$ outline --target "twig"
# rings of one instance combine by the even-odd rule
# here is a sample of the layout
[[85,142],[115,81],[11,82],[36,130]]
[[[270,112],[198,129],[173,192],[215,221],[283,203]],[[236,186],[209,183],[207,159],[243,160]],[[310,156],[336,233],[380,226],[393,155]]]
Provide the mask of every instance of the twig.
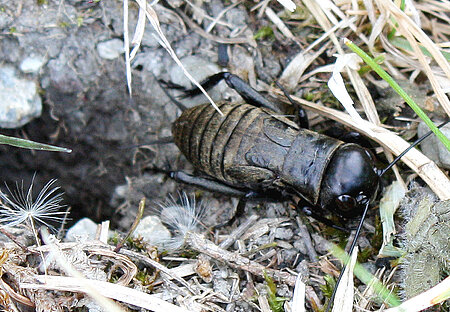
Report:
[[192,248],[226,264],[232,267],[249,272],[262,278],[264,278],[264,271],[271,277],[279,282],[281,282],[291,286],[295,285],[296,276],[293,275],[287,272],[283,272],[273,269],[269,269],[258,263],[250,260],[234,252],[230,252],[221,248],[208,240],[195,233],[188,232],[186,236],[186,243]]
[[11,297],[18,302],[24,305],[31,307],[35,307],[35,304],[28,298],[18,293],[8,284],[1,278],[0,279],[0,284],[2,289]]
[[137,227],[141,220],[144,212],[145,204],[145,197],[143,197],[139,203],[138,212],[134,221],[132,225],[128,231],[127,235],[123,238],[121,242],[119,242],[114,250],[114,252],[119,252],[119,251],[123,246],[126,242],[129,237],[131,237],[131,236]]
[[243,223],[238,227],[223,241],[218,246],[224,249],[227,249],[238,239],[246,232],[248,228],[249,228],[255,223],[258,218],[258,216],[256,215],[252,215]]
[[28,251],[27,247],[23,245],[19,242],[17,240],[15,236],[14,236],[3,228],[4,227],[0,227],[0,232],[6,236],[10,239],[24,251],[26,252]]
[[[107,257],[113,262],[118,264],[124,273],[121,277],[117,282],[118,284],[127,285],[131,282],[132,278],[136,275],[137,271],[137,267],[133,262],[123,255],[119,254],[113,252],[112,246],[105,245],[101,243],[94,243],[58,243],[57,248],[62,251],[65,250],[71,250],[77,248],[89,252],[93,254]],[[30,252],[34,252],[38,251],[41,252],[51,252],[54,248],[54,244],[52,245],[44,245],[37,247],[29,247]]]
[[311,261],[318,261],[318,256],[312,243],[311,237],[309,232],[307,228],[303,223],[299,217],[297,217],[296,220],[299,227],[299,236],[300,234],[302,240],[305,244],[306,250],[307,248],[308,255]]
[[284,23],[273,10],[269,7],[265,8],[265,13],[270,20],[274,23],[284,36],[296,43],[296,44],[302,48],[303,48],[299,41],[297,39],[292,33],[289,29]]
[[253,38],[242,37],[232,38],[222,38],[211,34],[206,32],[189,18],[186,14],[179,9],[178,8],[174,8],[174,9],[182,18],[187,25],[195,32],[199,35],[209,40],[215,41],[219,43],[228,44],[249,44],[256,47],[256,43]]

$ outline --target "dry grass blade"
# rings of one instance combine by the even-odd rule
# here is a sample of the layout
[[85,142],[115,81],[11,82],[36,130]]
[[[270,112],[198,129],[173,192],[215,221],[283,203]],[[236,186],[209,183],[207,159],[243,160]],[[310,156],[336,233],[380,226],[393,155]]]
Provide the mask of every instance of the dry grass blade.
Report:
[[136,54],[140,46],[145,30],[145,16],[147,17],[159,37],[159,42],[166,50],[172,58],[183,71],[186,76],[194,85],[198,87],[217,111],[221,114],[222,113],[217,106],[204,89],[190,74],[185,68],[170,45],[161,28],[158,17],[152,6],[148,4],[146,0],[136,0],[139,6],[138,19],[134,35],[131,44],[133,48],[130,54],[130,45],[128,29],[128,0],[124,0],[124,4],[123,8],[124,12],[123,18],[124,22],[124,45],[126,69],[126,73],[128,89],[131,97],[132,92],[132,88],[131,84],[132,80],[131,71],[131,61]]
[[197,291],[191,287],[189,283],[188,283],[182,278],[174,271],[168,268],[154,260],[153,260],[148,257],[132,251],[124,249],[120,252],[127,256],[137,259],[142,262],[157,269],[166,274],[171,278],[177,280],[180,284],[184,286],[193,294],[197,294]]
[[248,37],[225,38],[219,37],[211,34],[204,30],[194,22],[183,12],[177,8],[174,8],[178,15],[180,15],[184,22],[194,31],[201,36],[209,40],[215,41],[219,43],[228,44],[248,44],[255,47],[257,42],[251,37],[247,38]]
[[425,34],[423,30],[392,2],[387,0],[380,0],[378,2],[379,6],[393,16],[397,22],[399,31],[404,35],[414,49],[414,54],[419,60],[434,90],[438,100],[448,115],[450,116],[450,102],[439,83],[435,73],[429,65],[417,43],[416,38],[426,48],[440,67],[444,74],[450,79],[450,65],[434,42]]
[[57,243],[56,248],[54,243],[36,247],[29,247],[30,251],[49,252],[54,252],[58,251],[59,255],[63,251],[72,251],[76,249],[82,250],[92,255],[107,257],[114,265],[118,267],[122,270],[123,274],[117,281],[116,283],[124,286],[128,285],[135,276],[137,272],[137,268],[135,264],[125,255],[119,254],[114,252],[112,246],[102,244],[97,241],[92,242],[80,243]]
[[[100,306],[108,311],[115,312],[122,312],[123,310],[115,303],[99,292],[98,287],[93,286],[92,282],[89,282],[90,280],[84,278],[82,273],[78,272],[73,265],[68,259],[62,252],[58,245],[56,238],[48,233],[48,231],[41,231],[43,240],[46,244],[46,247],[48,247],[52,255],[56,260],[60,266],[66,273],[72,276],[79,281],[79,285],[85,294],[89,294]],[[50,282],[50,276],[46,275],[44,276],[37,276],[36,279],[41,283],[45,284]],[[52,276],[52,278],[63,280],[69,277],[57,276]],[[30,287],[28,288],[40,289],[37,287]],[[24,287],[20,286],[20,288],[27,288],[26,286]],[[69,284],[62,284],[67,286]],[[46,288],[39,288],[44,289]]]
[[187,245],[196,250],[203,253],[232,267],[247,271],[257,276],[264,277],[264,272],[276,281],[282,282],[293,287],[295,284],[296,277],[290,273],[272,269],[269,269],[258,263],[240,255],[223,249],[206,239],[195,233],[187,233],[186,236]]
[[450,276],[449,276],[436,286],[425,292],[404,302],[399,306],[384,311],[389,312],[406,312],[404,311],[412,312],[416,312],[421,311],[427,308],[440,303],[450,298]]
[[280,78],[280,81],[287,90],[293,90],[297,86],[300,79],[305,71],[318,56],[326,49],[327,45],[325,45],[316,52],[307,52],[303,51],[296,55],[293,59],[284,70]]
[[[147,294],[143,292],[123,286],[110,283],[82,278],[57,276],[36,276],[36,283],[21,283],[19,287],[26,289],[45,289],[61,291],[80,292],[92,295],[92,292],[89,288],[94,289],[102,296],[146,309],[157,312],[165,312],[169,311],[178,312],[187,312],[189,311],[167,302],[155,296]],[[106,311],[113,311],[111,308]],[[115,311],[124,311],[120,309]]]
[[123,14],[124,32],[124,43],[126,71],[127,84],[130,96],[132,95],[132,88],[131,84],[132,80],[131,71],[131,63],[129,49],[129,43],[128,22],[128,0],[124,0],[123,4],[123,8],[124,16]]
[[295,11],[296,7],[295,3],[290,0],[279,0],[277,1],[281,4],[287,9],[292,12]]
[[[358,33],[357,28],[352,22],[353,20],[346,17],[344,13],[334,4],[330,1],[318,2],[316,3],[309,0],[303,0],[305,4],[311,12],[322,28],[324,32],[329,33],[329,37],[340,56],[345,57],[345,53],[334,32],[330,32],[332,25],[337,26],[343,23],[355,32]],[[379,124],[379,120],[377,112],[375,108],[375,104],[365,84],[362,79],[356,71],[347,66],[339,68],[339,71],[345,69],[355,89],[355,91],[370,121],[376,124]],[[347,101],[341,102],[350,113],[354,111],[351,101]],[[360,39],[364,42],[368,43],[370,41],[360,34],[359,35]],[[358,119],[357,114],[351,113],[354,119]],[[349,94],[348,96],[342,96],[341,99],[350,98]],[[341,93],[344,93],[345,89],[340,87]],[[338,22],[337,17],[342,20]],[[335,66],[338,66],[337,61]]]
[[269,19],[273,22],[282,33],[284,36],[300,45],[298,41],[286,25],[270,7],[265,8],[265,13]]
[[292,312],[302,312],[306,311],[305,306],[306,285],[302,281],[300,276],[298,276],[296,282],[294,289],[294,293],[292,299],[290,303]]
[[339,101],[344,107],[348,114],[358,123],[362,119],[354,107],[354,103],[349,93],[347,92],[344,81],[340,73],[346,66],[350,70],[355,70],[358,66],[357,61],[358,61],[357,57],[353,54],[346,54],[344,55],[338,55],[334,66],[333,73],[331,77],[328,82],[328,86],[333,94]]
[[346,266],[340,283],[336,291],[336,295],[334,300],[332,312],[349,312],[353,311],[354,289],[353,274],[353,270],[355,266],[358,252],[358,246],[353,251],[351,256],[350,261]]

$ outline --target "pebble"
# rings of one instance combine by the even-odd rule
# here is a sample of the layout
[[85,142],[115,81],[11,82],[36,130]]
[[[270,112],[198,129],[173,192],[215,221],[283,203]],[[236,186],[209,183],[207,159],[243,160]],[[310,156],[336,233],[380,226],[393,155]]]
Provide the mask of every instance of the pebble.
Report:
[[289,228],[277,228],[275,231],[275,238],[283,240],[288,240],[292,238],[294,234],[292,230]]
[[37,56],[29,56],[24,59],[21,63],[20,66],[20,70],[25,73],[37,73],[40,69],[45,63],[45,58],[41,56],[35,55]]
[[16,70],[10,66],[0,67],[0,128],[19,128],[27,123],[34,118],[39,117],[42,111],[42,102],[38,92],[38,85],[33,81],[20,78],[16,75]]
[[97,229],[97,225],[95,222],[88,218],[82,218],[77,222],[67,231],[66,236],[66,240],[69,241],[89,241],[94,239],[96,234]]
[[123,53],[124,53],[124,44],[122,40],[118,39],[112,39],[107,41],[101,42],[97,45],[97,50],[99,54],[100,57],[104,59],[111,60],[117,58]]
[[134,232],[133,236],[138,237],[136,236],[141,236],[146,243],[150,245],[159,245],[170,240],[171,238],[171,234],[169,230],[164,226],[159,218],[155,216],[147,216],[142,219]]

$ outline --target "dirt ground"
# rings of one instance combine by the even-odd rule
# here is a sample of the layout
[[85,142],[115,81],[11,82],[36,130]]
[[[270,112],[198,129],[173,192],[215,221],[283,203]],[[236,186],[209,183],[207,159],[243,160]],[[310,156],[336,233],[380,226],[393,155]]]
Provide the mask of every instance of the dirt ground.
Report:
[[[69,154],[46,152],[35,152],[2,146],[0,180],[12,185],[17,181],[29,181],[36,172],[35,188],[40,189],[49,179],[56,178],[64,191],[67,204],[72,207],[71,216],[75,220],[88,215],[96,221],[111,219],[121,204],[136,208],[140,196],[144,195],[151,201],[160,200],[180,188],[160,174],[146,170],[155,166],[163,169],[169,162],[173,169],[189,168],[174,145],[161,145],[138,149],[129,147],[170,135],[171,122],[181,113],[169,100],[155,81],[155,77],[190,86],[179,68],[159,44],[148,25],[141,48],[132,64],[132,98],[127,90],[123,53],[110,60],[99,57],[98,45],[113,39],[123,40],[123,10],[120,1],[50,1],[42,6],[36,1],[24,1],[20,4],[5,1],[0,4],[2,11],[1,59],[3,63],[18,67],[25,57],[40,55],[46,60],[37,73],[21,75],[38,83],[44,104],[42,116],[17,130],[3,130],[4,134],[25,137],[37,141],[71,148],[73,152]],[[224,69],[217,65],[219,43],[201,37],[193,31],[184,29],[164,7],[157,6],[163,29],[179,58],[187,60],[198,79]],[[227,45],[231,55],[227,68],[255,82],[255,69],[264,77],[275,77],[280,73],[281,65],[300,48],[291,42],[284,46],[262,41],[258,50],[249,45]],[[263,27],[264,21],[258,22],[249,17],[244,7],[237,6],[226,13],[227,20],[245,33],[250,31],[246,22],[249,18],[255,23],[251,27]],[[116,188],[127,183],[140,188],[135,195],[122,198],[115,192]],[[236,98],[235,94],[222,86],[211,95],[216,99]],[[224,5],[219,1],[212,1],[207,7],[213,12],[220,12]],[[137,12],[131,6],[129,27],[132,34]],[[191,105],[206,102],[204,97],[184,101]],[[229,30],[218,25],[219,35],[228,35]]]
[[[118,207],[110,202],[116,187],[125,184],[127,178],[134,179],[142,176],[144,168],[156,164],[162,165],[166,160],[172,163],[177,157],[177,151],[173,146],[153,147],[143,153],[129,146],[151,140],[170,132],[170,125],[177,113],[175,108],[164,109],[168,101],[154,80],[153,71],[161,78],[173,64],[169,58],[150,35],[139,53],[148,58],[159,60],[155,68],[146,63],[133,70],[133,97],[129,96],[126,85],[125,66],[123,54],[112,60],[101,59],[97,51],[98,44],[116,38],[123,38],[123,17],[122,6],[119,1],[90,2],[86,1],[52,1],[42,6],[36,1],[13,2],[4,0],[0,5],[10,20],[2,29],[1,42],[1,58],[3,64],[11,64],[17,67],[26,56],[33,55],[43,55],[46,61],[38,73],[25,76],[38,82],[44,102],[43,115],[21,129],[5,131],[3,133],[72,148],[73,152],[69,154],[45,152],[33,152],[2,146],[1,159],[2,167],[0,179],[10,184],[23,180],[28,182],[36,172],[36,190],[53,177],[64,190],[67,203],[72,207],[72,218],[77,219],[82,216],[89,216],[97,221],[111,218]],[[161,199],[174,190],[174,183],[162,184],[163,177],[150,174],[144,194],[152,199]],[[197,37],[172,30],[170,40],[180,47],[181,56],[193,54],[193,50],[200,43]],[[185,44],[190,41],[197,41],[195,45]],[[16,28],[14,33],[8,33],[12,27]],[[81,19],[81,26],[75,23]]]

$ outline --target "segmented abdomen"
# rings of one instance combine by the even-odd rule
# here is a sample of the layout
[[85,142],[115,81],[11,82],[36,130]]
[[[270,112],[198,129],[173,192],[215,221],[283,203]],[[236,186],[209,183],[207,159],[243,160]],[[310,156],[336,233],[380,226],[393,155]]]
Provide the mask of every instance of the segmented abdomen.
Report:
[[[172,131],[176,145],[193,165],[198,169],[213,177],[226,183],[241,187],[261,187],[260,181],[261,173],[265,179],[267,175],[272,176],[274,173],[259,167],[253,167],[247,160],[245,155],[255,144],[270,149],[268,142],[274,144],[262,133],[264,119],[274,119],[265,111],[249,104],[234,104],[222,102],[218,106],[223,113],[223,117],[209,104],[196,106],[185,111],[173,124]],[[247,172],[248,168],[254,168],[250,176],[238,177],[233,173]],[[285,157],[275,157],[271,156],[271,160],[278,163],[273,166],[280,167]]]

